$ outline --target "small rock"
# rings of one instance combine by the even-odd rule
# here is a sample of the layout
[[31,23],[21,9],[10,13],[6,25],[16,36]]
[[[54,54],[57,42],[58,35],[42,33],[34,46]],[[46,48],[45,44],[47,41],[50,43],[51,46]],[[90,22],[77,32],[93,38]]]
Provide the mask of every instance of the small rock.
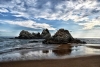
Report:
[[38,41],[29,41],[29,43],[36,43],[40,41]]

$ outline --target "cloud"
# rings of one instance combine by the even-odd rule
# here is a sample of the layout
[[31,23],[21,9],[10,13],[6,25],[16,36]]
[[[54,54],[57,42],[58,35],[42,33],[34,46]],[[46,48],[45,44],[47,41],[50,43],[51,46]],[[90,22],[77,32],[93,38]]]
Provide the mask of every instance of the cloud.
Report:
[[13,16],[18,17],[23,17],[29,19],[29,15],[27,13],[15,11],[11,11],[13,12],[10,12]]
[[[8,12],[5,10],[9,9],[9,11],[11,14],[12,15],[16,17],[23,17],[29,20],[36,19],[43,18],[47,20],[60,20],[64,21],[73,20],[75,22],[85,21],[87,23],[81,24],[77,23],[80,25],[84,25],[85,26],[84,29],[88,29],[91,28],[90,29],[95,25],[93,20],[90,19],[93,19],[99,16],[100,14],[100,4],[99,0],[7,0],[9,1],[5,0],[3,0],[1,1],[0,2],[1,3],[0,6],[2,8],[1,12],[6,11],[4,12]],[[88,25],[91,25],[90,28]],[[97,24],[96,25],[99,23],[96,21]],[[27,21],[29,22],[31,21]]]
[[[56,3],[56,7],[55,5],[53,9],[51,9],[47,8],[49,9],[45,8],[44,11],[45,12],[40,12],[39,10],[38,14],[40,15],[36,15],[35,13],[35,17],[38,18],[44,18],[50,20],[62,20],[66,21],[70,19],[76,22],[83,21],[85,20],[86,22],[89,18],[88,15],[91,15],[99,12],[100,11],[95,9],[98,7],[94,7],[98,4],[97,3],[96,1],[86,0],[88,1],[84,1],[80,0],[82,1],[78,0],[73,2],[74,1],[68,1],[66,0],[61,2],[57,4]],[[52,6],[50,7],[52,8]]]
[[92,20],[85,23],[79,23],[79,25],[83,25],[85,27],[83,29],[85,30],[92,29],[97,26],[100,26],[100,18],[95,18],[97,19],[92,19]]
[[83,31],[78,31],[70,33],[74,36],[72,37],[79,38],[100,38],[100,34],[99,36],[98,32],[100,29],[91,29],[93,30]]
[[10,21],[8,20],[4,21],[0,20],[0,23],[5,24],[9,23],[7,24],[18,25],[24,27],[36,29],[42,29],[46,28],[50,30],[54,30],[56,29],[51,26],[51,25],[44,23],[38,23],[34,21],[30,20],[20,21]]
[[0,8],[0,12],[7,13],[5,12],[10,12],[8,10],[4,8]]
[[6,2],[10,2],[12,0],[0,0],[0,2],[1,4]]
[[[100,7],[97,5],[100,5],[98,2],[99,1],[93,0],[9,0],[7,3],[6,0],[4,0],[5,3],[2,2],[4,1],[1,2],[0,7],[9,8],[9,9],[11,13],[15,12],[18,13],[19,11],[19,14],[13,16],[19,17],[22,16],[26,18],[30,18],[32,19],[37,18],[35,19],[42,18],[49,20],[62,20],[66,21],[68,20],[72,20],[76,22],[82,21],[90,19],[89,16],[93,15],[94,14],[99,13],[100,9]],[[5,4],[6,2],[6,6]]]

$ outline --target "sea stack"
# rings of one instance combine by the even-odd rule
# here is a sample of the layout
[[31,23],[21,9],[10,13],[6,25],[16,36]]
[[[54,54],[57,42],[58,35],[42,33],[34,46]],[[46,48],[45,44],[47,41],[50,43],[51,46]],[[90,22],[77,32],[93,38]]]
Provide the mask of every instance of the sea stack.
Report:
[[35,32],[31,33],[30,32],[23,30],[21,31],[18,37],[14,37],[17,39],[47,39],[51,37],[51,35],[48,29],[43,29],[42,33],[38,32],[39,33],[33,33]]
[[70,34],[68,30],[60,29],[52,36],[52,37],[44,40],[43,43],[46,44],[62,44],[75,43],[85,43],[83,44],[87,43],[78,39],[74,39],[71,34]]
[[60,29],[52,36],[52,37],[43,41],[43,43],[48,44],[48,43],[51,44],[60,44],[69,43],[73,41],[74,39],[71,35],[68,30]]
[[32,37],[32,34],[27,31],[23,30],[22,30],[19,35],[18,38],[21,39],[32,39],[33,35]]

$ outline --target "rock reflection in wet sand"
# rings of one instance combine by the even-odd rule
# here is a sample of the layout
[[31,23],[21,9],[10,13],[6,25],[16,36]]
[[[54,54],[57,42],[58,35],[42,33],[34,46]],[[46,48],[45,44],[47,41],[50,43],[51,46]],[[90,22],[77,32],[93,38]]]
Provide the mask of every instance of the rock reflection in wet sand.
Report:
[[61,49],[59,50],[54,50],[52,51],[55,55],[60,56],[69,55],[70,54],[72,50],[70,49]]
[[53,50],[52,51],[55,55],[60,56],[66,55],[70,54],[72,50],[71,51],[72,46],[69,44],[62,44],[60,45],[56,48]]
[[[71,50],[72,46],[69,44],[62,44],[60,45],[53,50],[52,49],[52,54],[57,55],[55,56],[60,56],[69,55],[71,53],[72,49]],[[49,52],[49,50],[43,50],[42,53],[44,53],[48,54]]]

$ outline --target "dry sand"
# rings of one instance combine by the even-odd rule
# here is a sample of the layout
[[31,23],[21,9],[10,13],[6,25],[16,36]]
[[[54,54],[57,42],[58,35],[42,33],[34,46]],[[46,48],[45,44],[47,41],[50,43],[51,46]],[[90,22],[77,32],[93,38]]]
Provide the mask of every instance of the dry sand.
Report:
[[6,62],[2,62],[0,63],[0,67],[100,67],[100,55],[97,55],[93,56],[89,56],[85,57],[87,56],[75,58],[63,59],[48,60],[38,60],[24,61],[20,61]]

